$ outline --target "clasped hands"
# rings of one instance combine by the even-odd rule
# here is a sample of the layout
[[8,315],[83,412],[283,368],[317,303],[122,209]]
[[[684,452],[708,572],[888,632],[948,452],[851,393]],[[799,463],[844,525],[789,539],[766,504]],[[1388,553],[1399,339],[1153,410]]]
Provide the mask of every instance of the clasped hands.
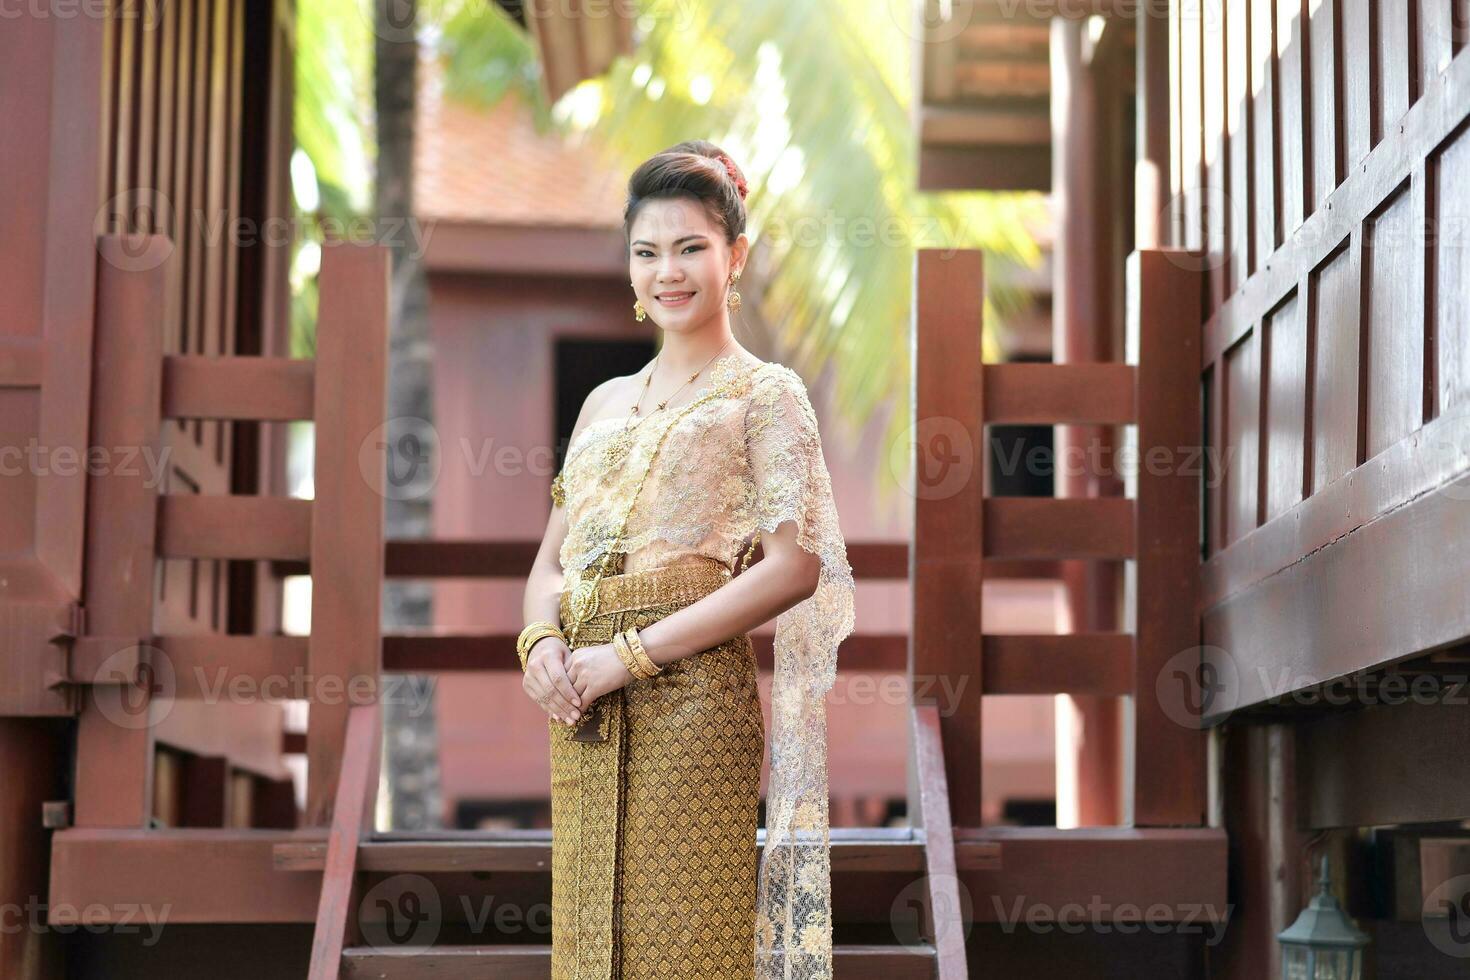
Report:
[[573,726],[580,720],[582,712],[602,695],[626,686],[634,678],[610,643],[589,645],[573,650],[555,636],[547,636],[536,642],[527,656],[527,667],[523,677],[523,690],[559,723]]

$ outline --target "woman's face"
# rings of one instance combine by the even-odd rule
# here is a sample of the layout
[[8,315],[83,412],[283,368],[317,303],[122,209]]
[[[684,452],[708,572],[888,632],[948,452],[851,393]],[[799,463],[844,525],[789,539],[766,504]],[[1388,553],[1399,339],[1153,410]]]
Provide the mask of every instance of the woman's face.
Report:
[[722,230],[704,206],[691,198],[666,198],[649,201],[641,207],[630,230],[629,272],[636,296],[660,328],[677,332],[693,331],[724,315],[730,271],[739,269],[744,261],[747,239],[742,233],[733,246],[725,244]]

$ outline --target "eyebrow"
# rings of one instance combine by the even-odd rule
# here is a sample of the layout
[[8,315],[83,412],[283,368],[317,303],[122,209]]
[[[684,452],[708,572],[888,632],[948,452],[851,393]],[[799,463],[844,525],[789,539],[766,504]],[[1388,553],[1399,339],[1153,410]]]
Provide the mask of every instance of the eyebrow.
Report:
[[[684,236],[674,241],[672,245],[676,246],[683,242],[696,239],[707,239],[708,236],[701,234]],[[637,244],[654,245],[654,243],[646,240],[635,240],[632,244]]]

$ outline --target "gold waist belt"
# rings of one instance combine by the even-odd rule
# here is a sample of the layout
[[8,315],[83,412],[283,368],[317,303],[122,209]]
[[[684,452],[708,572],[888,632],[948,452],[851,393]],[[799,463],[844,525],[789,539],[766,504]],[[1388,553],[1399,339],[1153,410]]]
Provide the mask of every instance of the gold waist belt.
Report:
[[[636,572],[604,575],[595,588],[595,600],[586,619],[632,609],[642,609],[665,603],[690,604],[714,591],[730,580],[732,573],[729,567],[715,559],[697,555],[682,559],[673,564]],[[596,570],[590,567],[581,570],[577,579],[578,585],[561,593],[560,610],[563,628],[569,628],[572,622],[574,596],[584,585],[587,590],[576,597],[588,603]]]

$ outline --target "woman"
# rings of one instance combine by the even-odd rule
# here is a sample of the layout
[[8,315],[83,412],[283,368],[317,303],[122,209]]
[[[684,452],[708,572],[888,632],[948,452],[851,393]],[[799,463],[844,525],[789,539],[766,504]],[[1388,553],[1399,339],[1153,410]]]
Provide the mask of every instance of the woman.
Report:
[[[834,680],[837,646],[853,627],[853,582],[811,405],[800,377],[783,365],[761,361],[734,343],[728,314],[740,305],[734,287],[748,254],[744,177],[729,156],[708,141],[689,141],[648,159],[630,177],[625,227],[637,319],[651,315],[663,333],[659,355],[635,376],[609,379],[590,394],[574,427],[563,468],[552,483],[553,510],[527,587],[520,649],[526,693],[548,711],[552,765],[553,980],[831,978],[831,909],[824,695]],[[750,630],[775,616],[776,626],[766,838],[763,851],[754,849],[764,729]],[[749,564],[757,540],[763,544],[763,560]]]

